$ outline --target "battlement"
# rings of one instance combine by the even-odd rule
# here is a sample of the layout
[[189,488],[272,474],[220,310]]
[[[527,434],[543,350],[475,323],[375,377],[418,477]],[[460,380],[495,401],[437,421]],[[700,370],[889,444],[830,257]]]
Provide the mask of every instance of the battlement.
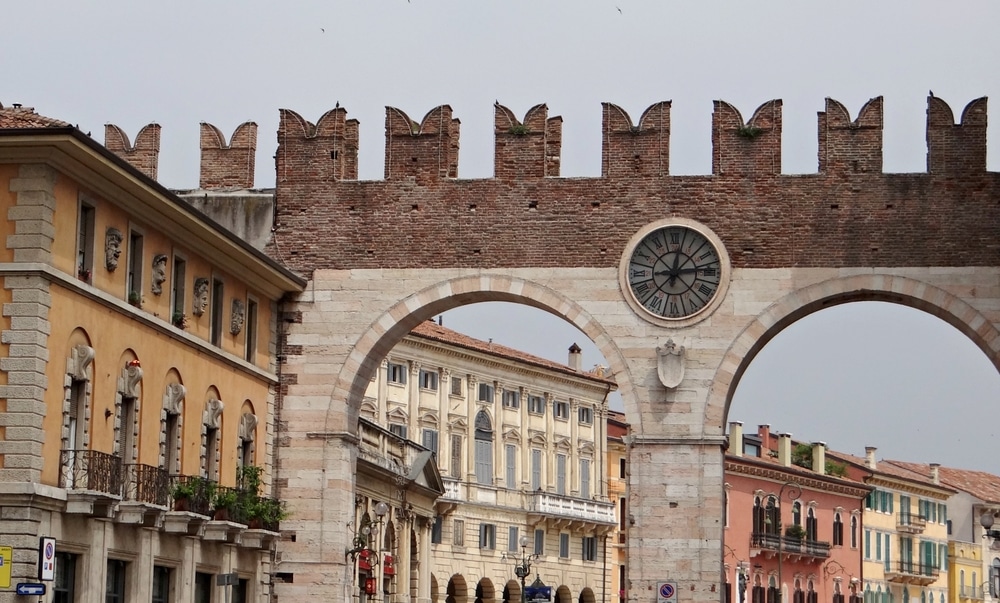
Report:
[[158,173],[158,159],[160,148],[160,135],[161,127],[155,123],[151,123],[143,127],[136,136],[134,145],[130,143],[128,136],[120,127],[110,123],[105,125],[105,147],[129,163],[144,174],[155,180]]
[[227,146],[224,134],[216,127],[203,121],[200,125],[201,167],[200,172],[200,188],[205,189],[238,188],[252,188],[254,184],[254,173],[257,136],[257,124],[249,121],[237,126]]

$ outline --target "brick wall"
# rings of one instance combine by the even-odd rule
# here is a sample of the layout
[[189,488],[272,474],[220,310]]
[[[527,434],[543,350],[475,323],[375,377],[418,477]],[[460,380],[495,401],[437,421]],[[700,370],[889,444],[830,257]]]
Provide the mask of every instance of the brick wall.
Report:
[[105,147],[128,162],[143,173],[153,179],[157,179],[158,169],[158,156],[160,148],[160,132],[161,128],[158,124],[152,123],[143,127],[136,137],[134,145],[130,144],[127,134],[118,126],[111,124],[105,124]]
[[[943,100],[928,98],[928,173],[881,174],[882,99],[869,100],[853,122],[841,104],[829,99],[819,118],[819,174],[781,175],[781,101],[768,101],[746,123],[732,105],[718,101],[713,116],[713,176],[669,176],[669,102],[651,106],[635,128],[622,109],[605,104],[603,178],[553,178],[547,155],[558,148],[558,126],[540,105],[527,113],[525,134],[511,133],[515,120],[506,108],[497,105],[497,178],[457,181],[457,122],[446,105],[432,110],[418,126],[397,109],[387,108],[386,181],[356,182],[357,122],[348,122],[343,108],[325,115],[315,127],[290,111],[282,111],[278,135],[277,238],[280,247],[283,233],[295,239],[282,256],[293,268],[304,270],[378,268],[616,266],[628,240],[643,224],[672,215],[701,221],[722,237],[736,268],[883,266],[997,266],[1000,256],[1000,174],[985,172],[985,98],[970,102],[957,126]],[[330,150],[342,149],[348,160],[331,159]]]
[[201,163],[200,170],[200,188],[205,189],[236,188],[253,188],[257,131],[257,124],[253,122],[245,122],[236,128],[228,145],[224,135],[217,127],[203,122],[200,126]]

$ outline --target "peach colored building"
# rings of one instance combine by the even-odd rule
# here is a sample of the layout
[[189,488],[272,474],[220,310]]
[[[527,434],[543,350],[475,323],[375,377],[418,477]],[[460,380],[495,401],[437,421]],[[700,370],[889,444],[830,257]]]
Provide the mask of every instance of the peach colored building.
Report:
[[725,465],[725,496],[726,502],[723,556],[725,601],[732,603],[806,603],[859,601],[862,576],[860,541],[863,502],[870,489],[859,481],[843,476],[844,466],[826,459],[824,443],[803,444],[793,441],[790,434],[773,435],[767,425],[760,426],[756,435],[744,435],[741,423],[731,423]]

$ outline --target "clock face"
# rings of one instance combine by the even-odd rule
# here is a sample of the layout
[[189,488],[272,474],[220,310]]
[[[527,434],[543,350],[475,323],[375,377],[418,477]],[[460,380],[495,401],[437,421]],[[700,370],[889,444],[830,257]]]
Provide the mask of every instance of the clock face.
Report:
[[704,234],[687,226],[671,225],[652,231],[640,240],[631,253],[627,267],[627,280],[630,292],[643,309],[657,317],[668,319],[683,319],[698,313],[708,306],[719,290],[722,277],[722,263],[719,252]]

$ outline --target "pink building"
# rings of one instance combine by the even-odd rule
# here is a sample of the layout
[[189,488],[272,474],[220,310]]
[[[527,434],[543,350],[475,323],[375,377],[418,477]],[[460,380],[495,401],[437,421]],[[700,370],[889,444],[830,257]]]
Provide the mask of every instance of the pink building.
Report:
[[728,603],[860,603],[862,577],[862,513],[864,500],[871,489],[862,482],[846,477],[846,467],[835,461],[827,460],[825,443],[804,444],[793,441],[790,434],[772,434],[768,425],[761,425],[755,435],[744,435],[741,422],[730,423],[729,444],[725,466],[726,505],[723,556],[725,579],[724,601]]

